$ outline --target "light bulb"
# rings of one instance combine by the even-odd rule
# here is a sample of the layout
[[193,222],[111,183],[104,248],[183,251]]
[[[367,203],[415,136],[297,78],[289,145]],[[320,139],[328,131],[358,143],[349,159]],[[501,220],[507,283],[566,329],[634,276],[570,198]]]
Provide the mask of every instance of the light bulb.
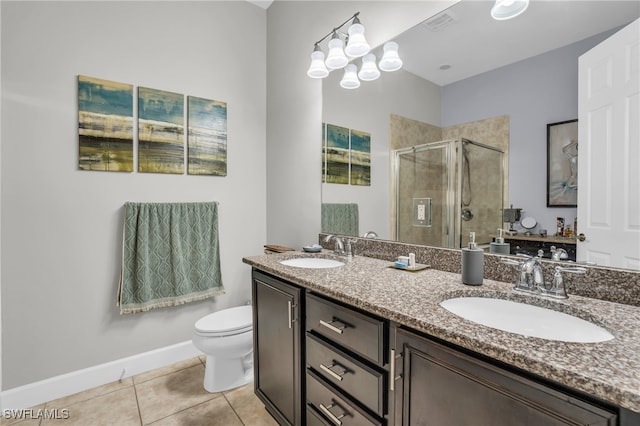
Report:
[[496,0],[495,4],[491,10],[491,15],[494,19],[499,20],[505,20],[513,18],[523,13],[527,8],[529,4],[529,0]]
[[369,53],[362,58],[362,65],[361,69],[358,74],[359,79],[363,81],[371,81],[375,80],[380,76],[380,72],[376,65],[376,58],[374,54]]
[[343,78],[340,83],[340,87],[347,89],[355,89],[360,86],[360,82],[357,75],[357,69],[356,65],[352,64],[348,64],[345,68],[345,72]]
[[370,47],[365,38],[364,35],[365,30],[363,25],[362,25],[357,17],[355,17],[352,25],[348,28],[348,40],[347,45],[345,48],[345,52],[348,56],[353,57],[361,57],[365,55],[370,52]]
[[342,68],[346,66],[348,62],[348,59],[345,54],[343,48],[344,45],[342,40],[334,31],[334,35],[328,44],[329,50],[325,63],[327,67],[332,70]]
[[403,63],[398,54],[398,49],[399,47],[397,43],[392,41],[386,43],[383,47],[383,56],[380,61],[378,65],[380,69],[387,72],[396,71],[402,67]]
[[324,54],[316,45],[316,50],[313,51],[311,55],[311,63],[309,68],[307,72],[307,75],[312,78],[324,78],[328,76],[329,72],[325,65],[324,58]]

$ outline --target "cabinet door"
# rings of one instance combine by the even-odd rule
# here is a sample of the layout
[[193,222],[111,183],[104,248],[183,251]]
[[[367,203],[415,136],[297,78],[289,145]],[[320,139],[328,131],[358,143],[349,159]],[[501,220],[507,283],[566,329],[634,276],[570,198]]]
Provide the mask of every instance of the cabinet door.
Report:
[[300,306],[302,290],[287,283],[254,270],[252,287],[254,310],[254,385],[256,394],[262,401],[267,409],[281,425],[303,425],[302,402],[302,394],[301,335],[302,329],[299,315],[302,311]]
[[396,352],[403,352],[395,368],[402,378],[395,383],[396,425],[472,426],[483,425],[499,426],[578,425],[617,425],[617,415],[602,408],[495,366],[406,330],[396,329],[395,338]]

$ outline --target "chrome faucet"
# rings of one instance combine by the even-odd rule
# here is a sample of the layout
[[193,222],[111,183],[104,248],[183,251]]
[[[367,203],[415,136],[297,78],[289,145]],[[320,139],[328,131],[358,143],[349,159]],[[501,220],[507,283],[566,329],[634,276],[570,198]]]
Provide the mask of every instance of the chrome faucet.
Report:
[[531,293],[554,298],[564,299],[568,298],[562,274],[563,272],[577,274],[586,274],[587,269],[579,267],[566,267],[556,266],[554,272],[551,283],[547,284],[544,279],[544,273],[541,262],[543,251],[539,250],[537,256],[533,257],[527,255],[519,254],[518,256],[526,257],[526,260],[519,262],[512,259],[503,259],[502,262],[506,264],[519,266],[519,271],[514,288],[515,291]]
[[555,245],[550,247],[551,255],[551,259],[557,261],[568,259],[568,254],[566,250],[562,248],[560,248],[556,249]]
[[378,234],[374,231],[367,231],[363,236],[363,238],[370,238],[375,239],[379,237]]
[[344,245],[342,239],[334,235],[329,235],[325,238],[324,242],[330,242],[333,238],[334,242],[334,252],[337,254],[341,255],[345,255]]

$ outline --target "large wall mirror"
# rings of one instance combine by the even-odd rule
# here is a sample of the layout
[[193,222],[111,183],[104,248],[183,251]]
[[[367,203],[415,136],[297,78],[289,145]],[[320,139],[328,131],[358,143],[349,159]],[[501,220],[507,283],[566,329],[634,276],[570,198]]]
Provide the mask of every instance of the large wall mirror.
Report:
[[[325,140],[337,129],[369,137],[370,169],[364,183],[334,183],[325,179],[322,184],[323,210],[336,207],[352,214],[356,206],[358,236],[372,230],[381,239],[444,247],[466,246],[468,231],[476,231],[480,243],[489,244],[498,228],[511,229],[521,235],[556,234],[559,218],[563,218],[566,228],[581,227],[577,220],[579,206],[563,203],[549,206],[548,164],[550,144],[548,130],[567,128],[555,124],[576,121],[578,113],[578,57],[640,16],[640,4],[635,1],[533,1],[522,15],[507,21],[495,21],[489,16],[493,1],[462,1],[396,37],[404,64],[401,70],[382,74],[377,80],[363,83],[357,90],[347,90],[340,87],[343,70],[333,71],[323,82],[323,116]],[[517,218],[505,223],[505,208],[517,213]],[[551,137],[570,138],[561,147],[568,145],[577,137],[569,133]],[[570,152],[566,152],[566,163],[571,164]],[[380,58],[379,47],[373,51]]]

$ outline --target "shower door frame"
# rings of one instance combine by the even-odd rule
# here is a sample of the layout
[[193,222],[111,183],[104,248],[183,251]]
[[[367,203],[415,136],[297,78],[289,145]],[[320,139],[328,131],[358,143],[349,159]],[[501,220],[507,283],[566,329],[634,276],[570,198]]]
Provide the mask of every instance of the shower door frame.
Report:
[[399,176],[400,156],[406,154],[416,153],[434,149],[445,148],[446,163],[447,171],[447,188],[445,197],[446,209],[445,217],[447,230],[445,236],[442,241],[446,241],[446,248],[456,248],[455,244],[460,241],[460,230],[456,223],[456,210],[459,217],[461,201],[459,190],[457,195],[455,190],[457,178],[460,179],[460,168],[455,167],[458,160],[456,156],[461,155],[456,148],[460,143],[459,139],[441,141],[431,142],[410,147],[393,150],[392,163],[392,186],[394,193],[392,198],[396,204],[391,208],[394,213],[394,226],[392,226],[392,237],[394,241],[398,241],[399,229],[400,225],[398,220],[400,203]]

